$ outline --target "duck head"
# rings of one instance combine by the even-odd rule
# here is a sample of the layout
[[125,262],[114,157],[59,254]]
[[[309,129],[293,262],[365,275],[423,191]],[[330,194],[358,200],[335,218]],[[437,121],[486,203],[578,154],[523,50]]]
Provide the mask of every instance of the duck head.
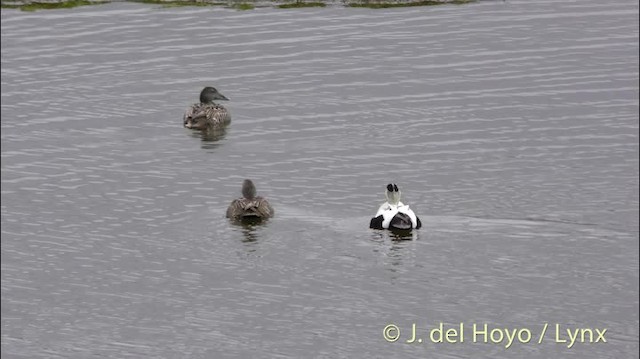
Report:
[[256,188],[252,181],[250,179],[246,179],[243,181],[242,190],[242,194],[244,198],[251,200],[256,197]]
[[203,103],[213,103],[215,99],[216,100],[229,100],[225,96],[218,92],[214,87],[209,87],[209,86],[204,88],[201,92],[200,97],[200,102]]
[[396,184],[388,184],[386,188],[385,195],[386,198],[388,203],[392,205],[396,205],[397,206],[400,201],[401,193],[401,192]]

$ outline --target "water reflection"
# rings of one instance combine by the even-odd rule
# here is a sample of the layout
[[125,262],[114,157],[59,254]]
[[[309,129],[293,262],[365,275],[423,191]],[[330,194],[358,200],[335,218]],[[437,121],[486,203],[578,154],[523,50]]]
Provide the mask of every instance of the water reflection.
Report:
[[417,231],[405,230],[389,230],[389,238],[393,241],[418,240],[418,233]]
[[388,269],[393,272],[396,272],[398,268],[402,266],[403,260],[404,250],[406,246],[404,243],[398,242],[393,242],[389,248],[387,254],[390,261],[391,267]]
[[200,139],[202,141],[201,146],[202,149],[215,149],[221,145],[220,141],[226,137],[227,131],[226,127],[221,128],[212,129],[204,130],[188,130],[191,137]]
[[257,242],[258,238],[258,233],[257,235],[256,230],[264,225],[266,221],[262,219],[258,218],[248,217],[238,219],[230,219],[233,226],[238,228],[243,235],[244,238],[242,240],[243,243],[252,243]]
[[387,239],[393,241],[393,242],[417,240],[419,237],[419,231],[413,230],[375,230],[372,234],[372,239],[374,242],[381,243]]
[[372,236],[371,240],[379,245],[373,251],[383,256],[386,270],[394,274],[391,278],[396,278],[407,270],[407,260],[410,264],[415,256],[414,249],[415,242],[418,238],[418,231],[414,231],[394,232],[386,230],[384,231],[375,231]]

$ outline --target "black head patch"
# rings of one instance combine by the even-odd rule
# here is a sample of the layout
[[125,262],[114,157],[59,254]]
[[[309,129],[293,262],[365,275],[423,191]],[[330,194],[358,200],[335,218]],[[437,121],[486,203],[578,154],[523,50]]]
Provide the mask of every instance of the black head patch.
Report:
[[388,184],[387,187],[387,191],[392,192],[394,191],[394,185],[392,184]]

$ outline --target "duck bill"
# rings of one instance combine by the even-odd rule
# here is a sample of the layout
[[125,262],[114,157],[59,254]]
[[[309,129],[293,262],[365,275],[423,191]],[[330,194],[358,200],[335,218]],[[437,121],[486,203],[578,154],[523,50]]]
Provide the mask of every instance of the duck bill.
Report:
[[223,95],[219,93],[217,93],[214,99],[215,100],[223,100],[228,101],[229,99]]

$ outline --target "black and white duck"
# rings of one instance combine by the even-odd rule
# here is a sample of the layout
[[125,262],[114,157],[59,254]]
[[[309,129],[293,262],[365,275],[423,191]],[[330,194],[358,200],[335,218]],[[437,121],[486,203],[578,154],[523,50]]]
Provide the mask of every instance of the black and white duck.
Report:
[[371,219],[369,228],[378,229],[405,230],[418,229],[422,226],[421,221],[409,206],[404,204],[400,200],[401,192],[396,184],[388,184],[385,193],[387,201],[380,206],[374,218]]

